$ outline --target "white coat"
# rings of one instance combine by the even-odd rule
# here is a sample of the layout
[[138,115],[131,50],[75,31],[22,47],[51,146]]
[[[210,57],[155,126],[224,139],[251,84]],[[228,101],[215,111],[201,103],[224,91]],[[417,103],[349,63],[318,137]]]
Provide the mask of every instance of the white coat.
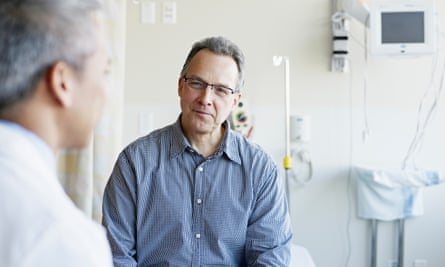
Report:
[[17,125],[0,120],[0,267],[32,267],[36,266],[49,267],[80,267],[95,267],[112,266],[110,249],[103,228],[98,224],[93,222],[77,209],[70,199],[66,195],[56,177],[55,158],[48,147],[36,136]]

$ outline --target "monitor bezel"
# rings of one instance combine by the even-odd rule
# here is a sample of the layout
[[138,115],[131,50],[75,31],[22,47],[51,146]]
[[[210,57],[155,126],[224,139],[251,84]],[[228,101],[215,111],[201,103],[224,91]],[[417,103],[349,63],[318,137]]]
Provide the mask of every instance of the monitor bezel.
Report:
[[[369,39],[370,43],[370,51],[371,55],[393,55],[397,56],[412,55],[420,55],[431,54],[435,52],[435,17],[433,3],[429,2],[406,2],[402,3],[375,3],[371,5],[370,12],[370,35]],[[418,43],[406,43],[402,42],[396,43],[382,43],[382,13],[405,13],[407,12],[422,12],[424,15],[424,42]]]

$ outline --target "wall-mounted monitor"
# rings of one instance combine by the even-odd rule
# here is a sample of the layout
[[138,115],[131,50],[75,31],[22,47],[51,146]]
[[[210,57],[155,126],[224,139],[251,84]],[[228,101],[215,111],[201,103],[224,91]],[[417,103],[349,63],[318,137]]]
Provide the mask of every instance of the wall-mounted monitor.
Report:
[[369,46],[371,55],[414,55],[431,54],[435,52],[436,45],[435,36],[436,31],[435,26],[435,15],[433,3],[428,1],[420,2],[408,2],[398,3],[375,3],[370,6],[370,27]]

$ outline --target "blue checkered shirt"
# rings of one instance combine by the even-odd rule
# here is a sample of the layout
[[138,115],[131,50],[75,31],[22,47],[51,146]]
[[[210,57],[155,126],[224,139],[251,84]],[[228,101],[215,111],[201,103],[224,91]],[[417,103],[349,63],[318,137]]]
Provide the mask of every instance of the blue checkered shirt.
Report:
[[133,142],[121,152],[106,187],[103,202],[103,223],[107,230],[108,237],[111,244],[115,267],[134,266],[287,266],[290,258],[289,246],[292,236],[286,198],[276,165],[270,157],[257,145],[231,130],[227,122],[223,123],[227,130],[221,144],[215,153],[206,159],[192,148],[183,134],[179,118],[176,123],[155,131]]

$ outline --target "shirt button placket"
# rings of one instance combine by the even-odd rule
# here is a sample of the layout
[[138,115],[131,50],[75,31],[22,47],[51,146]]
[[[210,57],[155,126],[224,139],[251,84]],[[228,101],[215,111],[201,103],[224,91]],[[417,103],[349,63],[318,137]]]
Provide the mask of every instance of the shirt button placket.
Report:
[[200,244],[199,240],[200,240],[202,236],[200,232],[201,231],[202,211],[202,205],[203,201],[200,197],[202,194],[202,183],[204,180],[204,170],[203,166],[198,166],[197,169],[195,180],[195,186],[194,184],[195,189],[194,196],[196,197],[195,201],[194,210],[195,217],[193,220],[193,226],[194,236],[197,243],[196,244],[194,256],[192,262],[192,266],[200,266],[200,261],[201,263],[200,256],[201,258],[200,251]]

